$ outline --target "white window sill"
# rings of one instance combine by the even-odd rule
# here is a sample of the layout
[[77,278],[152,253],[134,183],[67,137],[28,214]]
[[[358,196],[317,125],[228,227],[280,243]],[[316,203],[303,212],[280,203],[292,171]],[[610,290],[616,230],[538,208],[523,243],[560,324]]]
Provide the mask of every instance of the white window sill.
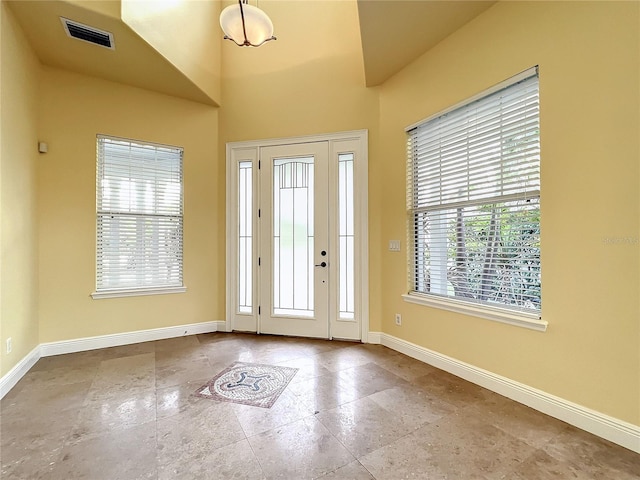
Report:
[[481,305],[472,304],[456,300],[441,298],[428,295],[412,293],[401,295],[405,302],[428,306],[487,319],[538,331],[545,332],[549,323],[544,321],[537,316],[519,312],[509,311],[505,309],[488,307]]
[[123,297],[140,296],[169,294],[186,293],[186,287],[182,286],[180,287],[166,287],[144,288],[119,289],[103,290],[91,293],[91,298],[96,299],[114,298]]

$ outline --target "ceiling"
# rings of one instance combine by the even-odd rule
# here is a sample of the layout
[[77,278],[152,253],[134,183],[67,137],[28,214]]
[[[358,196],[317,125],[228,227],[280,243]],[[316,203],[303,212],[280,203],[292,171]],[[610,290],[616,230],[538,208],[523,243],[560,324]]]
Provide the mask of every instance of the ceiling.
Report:
[[[120,19],[120,1],[95,1],[88,2],[76,0],[70,1],[49,0],[39,1],[14,1],[7,1],[41,62],[46,65],[192,100],[203,103],[214,104],[216,103],[164,57],[154,49]],[[100,47],[68,37],[63,28],[60,17],[64,17],[112,33],[115,40],[115,50]]]
[[[120,17],[120,0],[101,1],[69,0],[41,0],[29,1],[9,0],[8,2],[42,64],[209,104],[217,104],[181,71],[132,30]],[[439,0],[357,0],[366,84],[371,87],[380,84],[495,3],[495,1]],[[68,37],[62,27],[61,16],[113,33],[116,44],[115,50],[98,47]]]
[[493,5],[496,1],[438,0],[357,0],[366,82],[367,87],[380,84],[468,22]]

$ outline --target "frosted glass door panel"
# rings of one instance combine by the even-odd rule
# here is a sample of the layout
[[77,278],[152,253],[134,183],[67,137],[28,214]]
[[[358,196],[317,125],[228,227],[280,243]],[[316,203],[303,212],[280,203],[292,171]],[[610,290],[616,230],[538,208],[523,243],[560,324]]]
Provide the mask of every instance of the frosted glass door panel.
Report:
[[252,166],[252,161],[243,161],[238,163],[238,225],[239,229],[238,236],[238,309],[240,313],[252,313],[252,303],[253,243],[252,225],[253,221],[252,208],[253,203]]
[[338,154],[338,195],[339,219],[339,318],[345,320],[354,320],[355,288],[354,273],[355,269],[354,262],[355,257],[354,246],[354,193],[353,189],[354,181],[353,175],[354,157],[352,153]]
[[326,142],[308,143],[263,147],[260,151],[261,172],[260,261],[260,278],[259,331],[265,333],[327,338],[329,333],[328,308],[330,256],[328,236],[328,146]]
[[272,306],[274,315],[289,315],[297,317],[312,317],[314,312],[314,157],[300,157],[298,158],[274,159],[273,166],[273,290]]

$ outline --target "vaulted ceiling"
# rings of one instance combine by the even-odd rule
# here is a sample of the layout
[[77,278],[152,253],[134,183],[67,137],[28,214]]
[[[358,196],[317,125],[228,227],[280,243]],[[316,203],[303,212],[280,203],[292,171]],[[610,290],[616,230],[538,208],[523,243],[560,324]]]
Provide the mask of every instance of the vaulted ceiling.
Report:
[[357,0],[366,82],[367,86],[379,85],[452,33],[493,5],[496,1],[436,0]]
[[[20,1],[12,0],[9,4],[41,62],[46,65],[214,105],[219,104],[219,91],[207,81],[208,77],[220,79],[219,57],[211,65],[188,69],[189,63],[180,61],[182,56],[189,57],[193,48],[187,40],[201,39],[219,50],[216,35],[221,37],[217,17],[223,4],[220,0],[189,2],[188,7],[203,9],[198,14],[199,30],[183,27],[193,23],[193,18],[182,19],[166,10],[164,28],[174,28],[173,34],[179,32],[178,43],[171,45],[166,42],[172,35],[153,35],[154,21],[164,21],[159,14],[147,20],[126,18],[127,9],[122,6],[135,6],[135,0],[64,0]],[[355,0],[357,4],[366,86],[375,86],[380,84],[495,3],[494,1],[440,0]],[[115,51],[70,39],[63,28],[59,17],[65,17],[113,33],[116,45]],[[184,0],[154,0],[155,10],[174,7]],[[172,18],[177,25],[167,26],[166,17]],[[278,18],[273,23],[291,21],[296,19]],[[268,0],[261,5],[268,13]]]

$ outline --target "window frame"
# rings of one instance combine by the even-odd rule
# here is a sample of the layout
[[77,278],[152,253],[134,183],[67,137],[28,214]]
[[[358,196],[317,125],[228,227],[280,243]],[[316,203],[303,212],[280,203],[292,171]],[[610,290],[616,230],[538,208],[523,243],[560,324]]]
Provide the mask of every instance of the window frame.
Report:
[[[184,243],[183,239],[184,231],[184,179],[183,166],[184,148],[176,146],[160,144],[141,140],[98,134],[96,138],[96,248],[95,259],[96,263],[95,278],[95,291],[90,294],[93,299],[99,299],[151,295],[184,293],[187,289],[184,284]],[[127,211],[115,211],[107,208],[99,209],[102,204],[101,189],[101,163],[104,159],[101,151],[104,140],[118,142],[139,148],[149,147],[160,150],[177,152],[179,167],[180,188],[179,197],[178,213],[145,213],[131,208]],[[139,229],[143,227],[145,222],[150,222],[151,226],[154,250],[160,250],[160,240],[158,233],[161,221],[174,218],[178,218],[178,228],[179,246],[178,261],[179,271],[178,276],[179,284],[140,284],[136,286],[100,287],[100,274],[101,264],[99,251],[101,242],[100,217],[106,215],[112,215],[131,221],[131,217],[135,217],[136,245],[143,245],[148,236],[140,238]],[[137,276],[143,275],[144,272],[137,271]],[[119,221],[112,224],[118,225]]]
[[[474,300],[466,301],[462,298],[442,294],[420,291],[416,290],[416,269],[421,260],[417,256],[415,242],[415,228],[416,216],[421,214],[421,208],[416,206],[413,196],[414,184],[412,167],[414,159],[413,152],[407,151],[407,208],[408,220],[407,224],[408,264],[408,292],[402,295],[403,301],[487,319],[540,331],[546,331],[548,323],[541,318],[541,311],[525,310],[521,307],[496,304],[487,304]],[[502,91],[534,76],[538,77],[538,66],[526,70],[474,96],[456,104],[425,119],[406,127],[405,131],[409,139],[416,129],[457,110],[467,107],[496,93]],[[468,206],[479,205],[485,203],[497,203],[510,201],[515,198],[526,199],[526,193],[524,196],[514,195],[506,195],[487,199],[475,199],[462,203]],[[456,207],[454,203],[443,202],[432,207],[432,211],[442,213]],[[541,199],[539,191],[530,198]]]

